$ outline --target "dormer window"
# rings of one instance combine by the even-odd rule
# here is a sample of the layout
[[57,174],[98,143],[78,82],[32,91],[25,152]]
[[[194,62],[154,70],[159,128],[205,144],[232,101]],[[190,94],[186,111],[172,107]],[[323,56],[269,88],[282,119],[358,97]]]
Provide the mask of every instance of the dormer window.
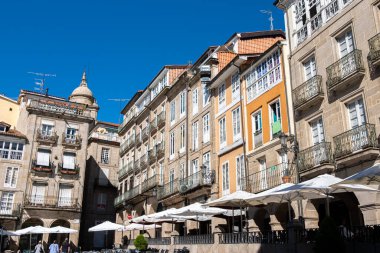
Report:
[[0,132],[6,132],[6,127],[4,125],[0,125]]

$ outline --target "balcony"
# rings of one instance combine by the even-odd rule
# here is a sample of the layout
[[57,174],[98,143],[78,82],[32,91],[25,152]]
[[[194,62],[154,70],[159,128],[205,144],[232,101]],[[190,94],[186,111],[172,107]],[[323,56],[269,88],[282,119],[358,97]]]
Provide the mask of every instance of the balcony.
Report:
[[331,143],[327,142],[323,142],[315,145],[299,152],[298,157],[298,165],[299,173],[303,175],[307,174],[309,176],[314,176],[325,173],[330,173],[334,168],[334,161],[332,153]]
[[144,154],[144,155],[140,157],[140,169],[142,170],[146,168],[148,165],[149,167],[149,159],[147,154]]
[[179,193],[184,194],[188,192],[204,186],[208,186],[210,187],[215,181],[215,171],[213,170],[208,170],[202,169],[202,170],[195,173],[185,178],[179,180]]
[[90,136],[90,138],[94,138],[100,140],[111,142],[120,142],[120,139],[117,133],[106,133],[92,132]]
[[123,156],[129,149],[129,145],[128,140],[124,141],[120,146],[120,150],[119,152],[120,156]]
[[323,96],[322,81],[322,77],[318,75],[316,75],[297,87],[293,90],[293,98],[294,106],[296,111],[301,111],[311,107],[316,104],[323,100],[324,94]]
[[151,121],[150,124],[150,133],[153,135],[157,130],[157,117]]
[[134,147],[136,143],[136,139],[134,135],[132,136],[130,136],[128,140],[128,147],[130,148]]
[[139,171],[140,169],[140,159],[136,159],[134,163],[134,171]]
[[48,133],[40,129],[37,131],[37,135],[36,138],[37,142],[42,143],[40,144],[56,145],[59,137],[58,136],[55,132]]
[[211,81],[211,69],[210,65],[204,65],[200,67],[200,77],[202,78],[200,78],[202,83],[206,83]]
[[139,133],[136,137],[135,141],[136,145],[135,143],[136,147],[137,147],[141,145],[142,143],[142,138],[140,134]]
[[142,182],[141,187],[141,193],[142,193],[146,192],[159,185],[159,179],[160,179],[159,175],[155,175]]
[[157,120],[157,128],[160,128],[165,125],[165,111],[162,111],[159,115],[158,113]]
[[0,212],[0,216],[2,219],[6,218],[10,218],[14,217],[15,218],[19,218],[21,215],[21,204],[19,203],[4,203],[1,207]]
[[156,144],[156,152],[157,160],[158,160],[164,156],[165,152],[165,145],[164,141],[159,142],[161,143]]
[[148,140],[149,136],[149,125],[148,125],[143,129],[142,130],[141,137],[143,142],[147,140]]
[[59,163],[58,165],[59,173],[62,175],[70,175],[74,176],[75,175],[79,175],[80,169],[79,165],[75,165],[74,168],[68,168],[68,166],[66,166],[62,163]]
[[356,49],[349,53],[336,62],[331,65],[326,69],[327,73],[327,87],[330,93],[338,90],[345,89],[351,84],[358,80],[358,79],[364,75],[364,67],[362,59],[362,52]]
[[40,195],[27,195],[25,198],[24,204],[25,208],[34,208],[39,209],[44,208],[55,209],[80,209],[81,207],[77,200],[77,198],[65,197],[48,196]]
[[254,147],[256,148],[262,146],[262,142],[263,144],[262,139],[263,139],[262,136],[262,129],[259,130],[255,132],[254,133]]
[[178,179],[174,179],[176,180],[170,181],[164,185],[160,188],[158,189],[157,196],[158,200],[164,199],[173,195],[176,193],[178,193],[179,187],[179,183]]
[[369,51],[368,57],[367,57],[370,64],[371,72],[374,72],[375,68],[379,66],[380,64],[380,33],[368,40],[369,45],[370,53]]
[[52,100],[46,99],[43,99],[39,100],[31,100],[27,105],[27,110],[39,112],[43,113],[44,115],[51,114],[62,116],[67,116],[75,118],[76,117],[89,117],[91,116],[89,111],[86,111],[86,109],[85,105],[79,104],[63,101]]
[[339,166],[339,167],[346,166],[359,161],[364,161],[376,158],[378,154],[378,145],[376,133],[374,124],[370,124],[366,123],[366,124],[360,126],[333,137],[333,139],[335,150],[335,157]]
[[52,173],[54,168],[55,168],[54,163],[50,162],[49,161],[49,165],[42,165],[37,163],[37,160],[32,160],[32,168],[31,168],[33,172],[51,173]]
[[294,168],[290,164],[286,163],[282,163],[270,167],[265,169],[254,173],[248,176],[247,191],[255,193],[267,190],[276,187],[284,182],[283,177],[286,176],[290,176],[290,181],[294,183],[295,182]]
[[153,164],[157,159],[156,146],[154,147],[148,151],[149,164]]
[[133,172],[134,168],[134,164],[132,161],[128,163],[127,166],[127,172],[128,174]]
[[63,134],[62,137],[62,145],[66,147],[73,148],[80,148],[82,143],[82,138],[78,135],[71,135]]
[[129,166],[125,165],[117,172],[118,174],[118,180],[121,181],[125,178],[128,172],[128,167]]
[[128,124],[132,122],[135,117],[135,113],[133,111],[129,113],[124,119],[121,125],[119,125],[118,130],[119,135],[122,135],[127,128]]

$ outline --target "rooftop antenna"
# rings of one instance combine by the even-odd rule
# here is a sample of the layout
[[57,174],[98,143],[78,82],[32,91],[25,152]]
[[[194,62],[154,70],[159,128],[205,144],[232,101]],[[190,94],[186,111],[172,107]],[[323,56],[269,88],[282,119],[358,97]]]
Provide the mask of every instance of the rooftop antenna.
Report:
[[[119,111],[121,111],[122,103],[123,102],[131,100],[127,98],[112,98],[108,99],[109,101],[118,102],[119,102]],[[121,122],[121,113],[119,116],[119,123],[118,121],[119,125]]]
[[46,77],[56,77],[56,74],[41,73],[37,72],[28,72],[26,73],[31,74],[39,77],[41,78],[35,78],[35,85],[37,85],[38,86],[33,89],[39,91],[39,93],[47,95],[48,91],[48,88],[45,89],[45,81]]
[[274,19],[273,18],[272,11],[268,10],[260,10],[261,13],[266,14],[270,16],[269,18],[270,24],[270,28],[272,32],[274,30],[273,23]]

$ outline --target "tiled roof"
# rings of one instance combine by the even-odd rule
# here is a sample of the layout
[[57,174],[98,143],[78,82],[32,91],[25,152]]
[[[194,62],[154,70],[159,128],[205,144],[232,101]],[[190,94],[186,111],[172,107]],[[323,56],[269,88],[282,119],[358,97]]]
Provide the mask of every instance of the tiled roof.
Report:
[[17,130],[13,129],[8,130],[10,131],[4,132],[0,132],[0,137],[1,135],[4,136],[8,136],[12,137],[21,138],[27,140],[27,137],[23,134]]
[[271,31],[266,31],[248,32],[244,32],[240,34],[241,36],[240,35],[241,40],[247,39],[251,39],[256,38],[254,39],[261,38],[278,37],[286,38],[285,37],[285,33],[281,30],[275,30]]
[[219,63],[218,66],[218,70],[221,71],[232,59],[236,57],[237,54],[231,52],[225,51],[222,51],[218,52],[218,59]]
[[284,40],[284,38],[280,36],[276,36],[278,37],[262,38],[249,39],[245,40],[240,40],[238,44],[238,53],[241,54],[251,54],[262,53],[264,52],[279,40]]

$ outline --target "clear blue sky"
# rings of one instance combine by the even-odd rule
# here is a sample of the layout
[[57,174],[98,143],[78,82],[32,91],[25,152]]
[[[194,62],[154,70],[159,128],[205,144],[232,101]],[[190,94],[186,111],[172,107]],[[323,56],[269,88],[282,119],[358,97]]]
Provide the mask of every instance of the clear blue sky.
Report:
[[222,44],[235,32],[244,32],[270,29],[268,17],[260,12],[261,8],[273,11],[275,29],[284,29],[283,13],[272,5],[273,0],[237,0],[233,1],[217,0],[194,0],[190,1],[172,0],[141,0],[137,1],[121,0],[75,0],[57,1],[19,0],[15,1],[1,1],[0,6],[0,93],[16,99],[21,89],[34,90],[34,77],[26,72],[32,71],[36,72],[55,73],[57,77],[46,80],[50,94],[67,97],[80,82],[82,71],[87,68],[89,86],[95,95],[101,108],[98,119],[105,121],[118,122],[120,108],[119,103],[107,100],[111,98],[130,98],[136,90],[144,88],[157,73],[163,65],[195,62],[208,46]]

